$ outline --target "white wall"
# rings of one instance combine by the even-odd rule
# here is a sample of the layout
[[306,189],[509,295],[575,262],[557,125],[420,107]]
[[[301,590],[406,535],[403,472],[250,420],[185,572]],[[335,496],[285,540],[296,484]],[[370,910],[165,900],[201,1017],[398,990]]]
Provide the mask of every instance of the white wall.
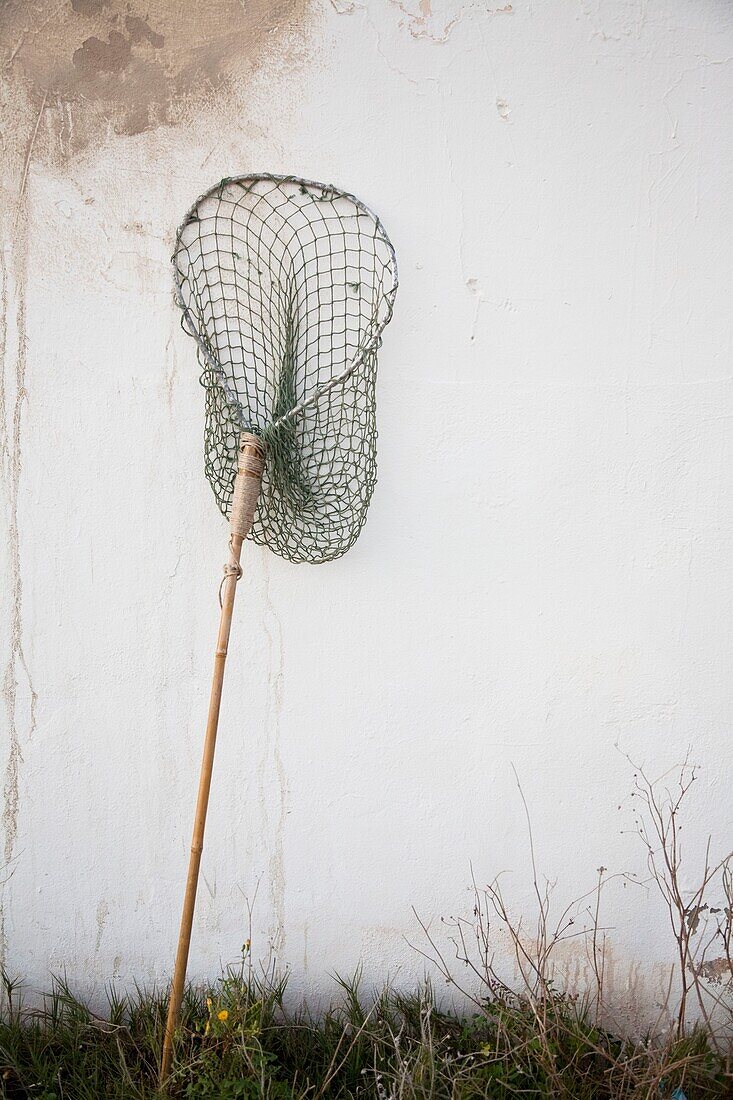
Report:
[[[20,48],[8,66],[8,173],[4,182],[3,621],[5,832],[2,938],[5,965],[39,987],[64,967],[79,989],[165,978],[171,967],[187,852],[227,535],[202,472],[203,399],[193,350],[173,305],[169,257],[176,225],[194,196],[224,175],[257,170],[297,173],[352,189],[380,213],[398,251],[402,283],[379,363],[380,478],[365,531],[349,555],[325,567],[293,566],[253,546],[246,551],[231,649],[190,972],[210,976],[239,953],[256,884],[253,951],[264,955],[270,938],[299,990],[328,991],[331,973],[364,964],[367,979],[419,977],[425,964],[404,939],[419,939],[412,906],[426,919],[470,911],[470,863],[480,882],[506,870],[505,887],[519,914],[532,905],[527,836],[513,765],[532,813],[538,863],[564,902],[593,885],[596,868],[643,872],[643,851],[631,831],[629,754],[656,775],[691,754],[702,767],[687,826],[691,859],[710,832],[718,849],[730,840],[732,755],[731,270],[733,12],[722,0],[470,3],[316,0],[271,9],[264,43],[226,33],[215,81],[177,92],[139,126],[123,124],[128,71],[100,70],[94,98]],[[612,887],[605,918],[617,994],[653,1003],[670,956],[665,915],[651,892]],[[114,5],[78,4],[64,13],[68,32],[107,42]],[[133,53],[157,65],[156,47],[130,33]],[[4,40],[11,52],[22,31],[9,6]]]

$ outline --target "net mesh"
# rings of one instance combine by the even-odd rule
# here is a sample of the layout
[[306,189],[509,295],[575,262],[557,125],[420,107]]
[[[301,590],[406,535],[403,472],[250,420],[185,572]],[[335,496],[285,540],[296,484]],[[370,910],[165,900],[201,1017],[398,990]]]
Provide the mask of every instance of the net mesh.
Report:
[[318,563],[337,558],[352,546],[363,525],[376,479],[375,380],[381,333],[391,316],[398,282],[394,250],[378,218],[352,196],[334,188],[293,177],[249,176],[224,180],[196,201],[179,230],[173,260],[183,328],[195,338],[205,394],[205,471],[222,513],[229,515],[240,431],[245,430],[261,436],[266,444],[266,466],[251,538],[292,561]]

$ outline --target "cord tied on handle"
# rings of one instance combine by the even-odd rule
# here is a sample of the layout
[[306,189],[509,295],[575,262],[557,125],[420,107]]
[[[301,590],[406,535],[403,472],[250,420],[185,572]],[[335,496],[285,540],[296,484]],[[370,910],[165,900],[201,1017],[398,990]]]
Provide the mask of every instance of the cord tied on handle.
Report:
[[232,537],[246,539],[251,529],[259,497],[265,461],[265,447],[261,440],[252,433],[243,432],[240,437],[237,462],[237,469],[230,512],[230,524]]

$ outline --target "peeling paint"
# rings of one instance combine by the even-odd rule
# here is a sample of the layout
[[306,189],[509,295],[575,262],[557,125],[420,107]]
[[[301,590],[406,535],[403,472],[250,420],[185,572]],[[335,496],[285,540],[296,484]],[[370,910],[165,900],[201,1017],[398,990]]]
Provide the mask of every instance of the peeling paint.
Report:
[[7,113],[6,138],[12,138],[13,130],[27,131],[16,89],[23,82],[32,103],[47,97],[54,116],[44,148],[45,156],[71,156],[90,144],[103,141],[109,132],[133,136],[155,127],[183,123],[193,109],[228,88],[243,60],[251,70],[266,62],[275,47],[291,48],[290,62],[294,67],[309,25],[311,0],[252,0],[245,5],[232,0],[217,0],[206,5],[206,18],[202,20],[200,9],[164,0],[152,0],[144,5],[116,0],[74,0],[72,4],[41,0],[30,3],[13,0],[3,7],[4,83],[14,89],[15,111]]
[[710,982],[716,984],[729,984],[733,985],[733,964],[728,957],[724,956],[712,960],[706,961],[699,967],[698,972],[701,977]]
[[[415,8],[400,0],[390,0],[390,3],[404,16],[399,25],[404,26],[413,38],[427,40],[435,44],[441,45],[447,42],[455,29],[470,12],[488,16],[513,14],[513,5],[507,4],[498,8],[488,8],[482,3],[472,3],[460,7],[454,15],[441,16],[433,10],[432,0],[419,0]],[[351,11],[351,6],[340,10]]]

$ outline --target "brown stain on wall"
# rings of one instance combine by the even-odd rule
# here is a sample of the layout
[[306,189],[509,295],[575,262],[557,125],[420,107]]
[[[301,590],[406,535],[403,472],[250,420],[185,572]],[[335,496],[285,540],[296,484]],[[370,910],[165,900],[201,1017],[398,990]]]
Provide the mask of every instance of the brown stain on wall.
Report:
[[281,721],[285,673],[284,639],[282,625],[272,598],[269,559],[264,555],[265,583],[265,614],[263,618],[263,625],[269,648],[268,699],[266,718],[267,742],[271,747],[273,764],[278,787],[278,814],[270,846],[269,879],[274,927],[271,929],[270,938],[276,952],[281,955],[285,949],[286,924],[285,919],[285,833],[288,799],[288,783],[281,752]]
[[[25,293],[28,234],[32,221],[27,184],[30,171],[39,163],[64,166],[70,158],[115,136],[133,136],[164,126],[182,126],[202,109],[223,99],[239,103],[248,78],[271,64],[291,70],[294,81],[306,55],[313,0],[209,0],[204,4],[189,4],[165,0],[0,0],[0,151],[5,161],[0,181],[0,227],[7,245],[0,257],[0,475],[11,585],[5,666],[0,677],[8,740],[4,746],[3,854],[6,872],[17,857],[23,746],[35,731],[37,695],[23,650],[23,587],[18,505],[22,492],[23,416],[30,397],[26,357]],[[7,954],[4,879],[0,879],[0,962]],[[17,337],[7,340],[9,318]]]
[[[10,613],[7,634],[7,657],[0,686],[7,725],[8,742],[3,787],[2,827],[4,832],[3,855],[3,878],[0,891],[0,963],[5,964],[7,945],[4,886],[12,874],[16,851],[20,805],[20,771],[22,760],[21,731],[29,739],[35,730],[37,697],[24,650],[23,607],[20,537],[18,512],[22,467],[22,417],[27,398],[26,312],[24,289],[27,271],[27,217],[22,198],[13,225],[13,234],[0,257],[1,314],[0,319],[0,451],[3,495],[7,521],[7,556],[9,565]],[[22,729],[21,710],[19,706],[21,692],[26,693],[28,705],[28,729]],[[12,312],[15,331],[13,344],[8,340],[9,318]]]
[[180,124],[196,107],[262,64],[276,51],[290,50],[289,60],[295,69],[306,37],[312,0],[207,0],[206,4],[188,4],[166,0],[11,0],[0,7],[0,36],[6,136],[13,131],[12,88],[22,83],[37,106],[44,97],[60,118],[55,149],[70,155],[112,133],[134,135],[159,126]]

